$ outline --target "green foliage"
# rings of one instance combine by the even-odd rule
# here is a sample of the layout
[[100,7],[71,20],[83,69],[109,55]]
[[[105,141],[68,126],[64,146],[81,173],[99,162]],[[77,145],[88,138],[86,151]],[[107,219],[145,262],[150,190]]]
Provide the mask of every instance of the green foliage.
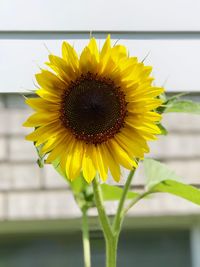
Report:
[[35,146],[35,142],[34,141],[34,145],[36,149],[36,151],[38,156],[37,163],[40,168],[43,168],[44,166],[45,156],[40,153],[41,147],[42,146],[37,146],[39,147]]
[[88,209],[95,206],[94,195],[92,185],[87,183],[83,177],[82,174],[73,181],[69,182],[71,188],[75,198],[78,204],[81,209]]
[[[163,100],[163,104],[159,107],[158,107],[156,111],[161,114],[166,113],[174,112],[181,113],[200,114],[200,103],[191,101],[192,100],[184,100],[180,99],[181,97],[182,96],[188,94],[186,93],[181,93],[168,98],[167,98],[166,94],[162,94],[159,98]],[[167,129],[160,123],[157,124],[161,131],[161,135],[167,135],[168,133]]]
[[52,162],[52,164],[55,170],[64,178],[69,182],[69,181],[65,173],[64,174],[61,168],[60,169],[60,164],[59,160],[56,160]]
[[[119,200],[121,197],[124,189],[117,186],[110,185],[106,184],[101,184],[101,188],[104,201],[108,201]],[[131,199],[136,197],[137,195],[138,197],[138,194],[133,192],[129,191],[127,195],[127,199]]]
[[169,104],[168,104],[165,110],[166,113],[172,112],[187,113],[196,114],[200,114],[200,103],[191,101],[192,100],[178,100],[173,102]]
[[70,184],[72,189],[75,194],[78,194],[85,190],[87,188],[88,184],[82,176],[81,174],[78,178],[73,181],[72,182],[68,181]]
[[160,98],[163,102],[163,104],[159,107],[157,108],[157,112],[161,114],[164,113],[165,113],[166,108],[170,105],[174,103],[179,100],[181,96],[185,95],[185,93],[178,94],[171,97],[167,97],[165,93],[163,93],[160,97]]
[[190,201],[196,204],[200,205],[200,190],[190,185],[189,185],[172,180],[166,180],[159,183],[152,188],[151,191],[152,192],[163,192],[172,194],[180,197]]
[[160,135],[165,135],[165,137],[168,133],[167,129],[160,123],[157,124],[157,125],[161,131]]
[[147,190],[151,189],[152,187],[161,182],[167,180],[180,180],[181,178],[177,175],[176,175],[174,171],[168,168],[165,164],[161,163],[160,162],[153,159],[147,158],[145,159],[144,160],[144,167],[145,175],[147,179],[146,182],[146,186]]
[[181,99],[181,97],[188,94],[189,93],[181,93],[168,98],[167,98],[166,94],[161,95],[160,97],[163,101],[163,104],[159,107],[157,108],[157,112],[161,114],[164,113],[174,112],[183,113],[200,114],[200,103],[196,102],[194,102],[191,100],[185,100]]
[[159,192],[168,193],[175,195],[190,201],[196,204],[200,205],[200,190],[190,185],[185,184],[180,182],[180,177],[176,175],[174,171],[171,170],[164,164],[152,159],[144,159],[145,174],[147,178],[147,182],[146,185],[148,194]]

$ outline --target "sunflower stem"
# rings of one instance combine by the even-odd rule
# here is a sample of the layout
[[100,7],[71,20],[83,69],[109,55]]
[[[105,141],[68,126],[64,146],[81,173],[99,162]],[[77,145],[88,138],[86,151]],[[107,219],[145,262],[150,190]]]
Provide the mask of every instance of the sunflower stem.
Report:
[[90,245],[89,230],[88,217],[87,213],[88,209],[87,208],[83,208],[82,211],[82,239],[83,245],[84,267],[91,267],[91,258]]
[[105,210],[103,203],[103,199],[101,189],[99,185],[98,177],[96,176],[94,179],[93,184],[93,188],[95,200],[97,211],[98,211],[99,219],[103,232],[106,237],[109,237],[113,235],[111,225],[108,217]]
[[103,201],[101,189],[99,185],[98,177],[95,177],[93,183],[93,188],[96,205],[99,217],[99,219],[103,232],[106,245],[106,267],[116,267],[117,255],[117,245],[118,237],[114,234],[108,217],[105,210],[103,203]]
[[115,216],[113,224],[111,225],[107,215],[104,208],[102,195],[101,190],[99,186],[99,182],[97,177],[96,176],[93,182],[93,187],[96,205],[98,212],[100,223],[103,231],[106,244],[106,267],[116,267],[117,265],[117,253],[118,241],[121,229],[121,226],[126,213],[124,209],[124,205],[133,177],[135,173],[135,169],[131,170],[127,178],[121,198],[118,207],[117,212]]
[[113,226],[113,231],[118,235],[119,235],[121,228],[121,227],[125,214],[123,211],[124,206],[127,195],[136,169],[132,169],[134,170],[131,170],[127,178],[123,191],[121,198],[119,202],[117,212],[114,219]]
[[116,267],[117,265],[117,253],[118,237],[116,236],[115,235],[112,239],[108,240],[106,240],[106,267]]

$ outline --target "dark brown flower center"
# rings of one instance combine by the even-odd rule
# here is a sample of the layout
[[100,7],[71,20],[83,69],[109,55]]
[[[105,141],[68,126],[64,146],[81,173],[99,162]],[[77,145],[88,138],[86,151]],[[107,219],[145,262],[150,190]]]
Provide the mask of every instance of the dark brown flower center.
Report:
[[77,139],[83,140],[87,143],[98,144],[106,141],[120,131],[123,126],[125,116],[127,112],[126,107],[125,95],[120,89],[120,87],[115,86],[114,82],[107,78],[103,78],[93,74],[89,73],[80,76],[76,81],[70,83],[69,87],[63,95],[61,107],[61,114],[60,118],[63,124],[66,128],[70,129]]

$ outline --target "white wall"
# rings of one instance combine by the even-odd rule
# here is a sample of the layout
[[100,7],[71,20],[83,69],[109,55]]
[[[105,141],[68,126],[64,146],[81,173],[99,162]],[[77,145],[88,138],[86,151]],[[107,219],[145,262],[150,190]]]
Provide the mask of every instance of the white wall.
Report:
[[161,85],[164,83],[168,91],[200,91],[200,18],[199,14],[200,8],[200,1],[196,0],[170,0],[166,1],[154,0],[99,0],[101,1],[88,0],[0,0],[0,92],[24,92],[34,89],[34,74],[39,71],[39,66],[44,66],[43,63],[47,60],[48,52],[47,48],[52,52],[60,55],[60,47],[62,40],[68,40],[74,44],[76,48],[80,51],[87,42],[90,31],[102,42],[108,32],[112,34],[113,41],[118,39],[129,48],[130,54],[138,56],[141,60],[150,52],[149,56],[146,60],[146,64],[150,64],[154,66],[153,74],[156,79],[156,84]]

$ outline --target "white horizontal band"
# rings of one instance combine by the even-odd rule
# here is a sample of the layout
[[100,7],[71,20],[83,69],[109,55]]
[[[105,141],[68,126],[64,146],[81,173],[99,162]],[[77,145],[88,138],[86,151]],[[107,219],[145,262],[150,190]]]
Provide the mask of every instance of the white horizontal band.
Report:
[[55,0],[0,0],[0,31],[82,31],[158,31],[200,31],[200,18],[199,14],[200,6],[200,1],[196,0],[169,0],[165,1],[157,0]]
[[[119,42],[127,46],[131,55],[139,57],[139,60],[143,60],[145,56],[150,53],[145,61],[145,64],[153,66],[153,75],[155,78],[156,85],[160,86],[164,84],[168,91],[200,91],[200,85],[199,75],[200,71],[200,39],[187,40],[181,39],[161,40],[157,39],[149,40],[133,40],[128,38],[119,40]],[[45,67],[44,64],[48,59],[49,50],[50,51],[60,56],[62,40],[41,40],[43,39],[27,40],[10,40],[0,39],[0,71],[1,75],[0,92],[26,92],[35,88],[33,80],[34,80],[34,74],[39,72],[39,67]],[[72,39],[68,40],[74,45],[76,49],[80,52],[87,43],[88,39]],[[97,41],[101,44],[103,43],[102,39]]]

